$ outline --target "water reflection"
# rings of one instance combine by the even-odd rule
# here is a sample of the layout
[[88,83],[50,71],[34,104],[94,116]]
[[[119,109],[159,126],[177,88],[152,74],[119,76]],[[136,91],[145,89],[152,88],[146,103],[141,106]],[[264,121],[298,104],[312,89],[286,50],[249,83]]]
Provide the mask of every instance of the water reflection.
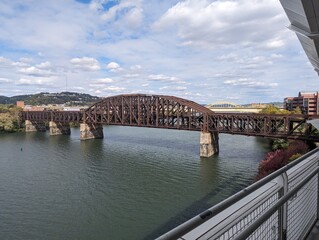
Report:
[[256,171],[258,163],[267,149],[263,145],[263,141],[256,141],[254,137],[249,138],[220,135],[221,150],[218,156],[206,159],[199,157],[199,132],[192,132],[122,127],[104,127],[104,139],[79,141],[79,129],[72,129],[71,136],[51,136],[47,133],[24,133],[0,135],[0,207],[0,211],[0,239],[124,239],[153,239],[213,205],[249,184]]

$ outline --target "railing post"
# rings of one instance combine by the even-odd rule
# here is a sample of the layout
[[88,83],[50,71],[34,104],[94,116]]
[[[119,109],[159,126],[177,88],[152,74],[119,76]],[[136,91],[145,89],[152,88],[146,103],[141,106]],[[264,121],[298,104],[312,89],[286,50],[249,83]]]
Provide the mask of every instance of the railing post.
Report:
[[[287,226],[288,218],[287,205],[287,201],[283,206],[279,208],[278,213],[278,231],[279,239],[282,240],[286,240],[287,238]],[[284,172],[277,178],[278,180],[279,185],[283,186],[279,192],[279,199],[286,195],[288,192],[288,177],[286,172]]]

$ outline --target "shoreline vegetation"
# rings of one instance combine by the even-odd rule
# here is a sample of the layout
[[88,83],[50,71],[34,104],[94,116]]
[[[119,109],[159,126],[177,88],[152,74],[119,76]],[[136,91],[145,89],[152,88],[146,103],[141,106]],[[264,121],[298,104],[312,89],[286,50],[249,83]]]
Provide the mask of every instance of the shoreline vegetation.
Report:
[[[25,127],[24,122],[20,122],[19,115],[19,114],[22,110],[23,109],[12,104],[8,105],[2,104],[0,104],[0,134],[6,133],[10,133],[21,132],[25,130]],[[80,123],[70,123],[70,127],[72,128],[76,128],[80,127]],[[46,127],[48,128],[48,123],[46,123]]]
[[258,172],[255,179],[257,181],[263,178],[291,162],[300,157],[314,148],[314,144],[305,142],[300,140],[289,140],[277,139],[272,141],[272,151],[267,153],[263,160],[259,163]]
[[[268,152],[262,161],[259,163],[258,172],[255,179],[257,181],[265,177],[273,172],[277,170],[303,155],[314,148],[315,148],[315,144],[312,142],[307,142],[299,140],[291,140],[277,139],[270,142],[272,151]],[[267,114],[302,114],[301,109],[298,107],[292,111],[285,110],[281,110],[274,106],[268,106],[262,110],[258,113]]]
[[0,133],[6,133],[21,132],[23,129],[24,124],[21,124],[19,118],[19,112],[23,110],[19,107],[14,106],[16,105],[8,105],[0,104]]

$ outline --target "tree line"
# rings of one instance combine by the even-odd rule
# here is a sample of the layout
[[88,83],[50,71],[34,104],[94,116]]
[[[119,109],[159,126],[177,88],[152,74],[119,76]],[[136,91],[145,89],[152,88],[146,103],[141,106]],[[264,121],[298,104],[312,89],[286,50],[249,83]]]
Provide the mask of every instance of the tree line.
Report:
[[22,109],[19,107],[14,106],[16,105],[6,105],[0,104],[0,133],[9,132],[15,132],[20,131],[22,130],[19,119],[19,113]]

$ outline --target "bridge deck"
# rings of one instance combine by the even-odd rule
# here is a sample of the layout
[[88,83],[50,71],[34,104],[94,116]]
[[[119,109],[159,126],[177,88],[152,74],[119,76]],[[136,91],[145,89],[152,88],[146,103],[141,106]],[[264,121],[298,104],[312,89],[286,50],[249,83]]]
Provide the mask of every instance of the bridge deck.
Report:
[[216,132],[230,134],[279,138],[311,140],[319,140],[319,136],[317,130],[307,123],[308,116],[300,115],[261,114],[247,113],[216,113],[203,106],[192,101],[172,96],[137,94],[132,94],[128,95],[120,95],[106,98],[94,104],[88,108],[82,111],[29,111],[21,113],[21,119],[37,122],[43,122],[50,121],[62,123],[76,122],[90,124],[100,124],[130,126],[146,127],[208,132]]
[[[275,115],[236,113],[211,113],[208,115],[200,116],[182,116],[177,114],[154,116],[140,120],[128,121],[122,121],[123,117],[118,114],[119,118],[112,118],[98,117],[90,122],[91,116],[85,123],[94,124],[116,125],[127,126],[144,127],[196,131],[216,131],[220,133],[238,135],[255,136],[275,138],[310,140],[319,141],[319,137],[315,128],[306,123],[309,117],[298,115]],[[48,122],[50,121],[62,123],[68,123],[73,122],[80,123],[84,122],[84,117],[85,113],[81,111],[26,111],[21,113],[21,120],[29,120],[35,122]],[[123,118],[132,120],[132,116],[129,115]],[[205,117],[207,126],[205,126]]]

